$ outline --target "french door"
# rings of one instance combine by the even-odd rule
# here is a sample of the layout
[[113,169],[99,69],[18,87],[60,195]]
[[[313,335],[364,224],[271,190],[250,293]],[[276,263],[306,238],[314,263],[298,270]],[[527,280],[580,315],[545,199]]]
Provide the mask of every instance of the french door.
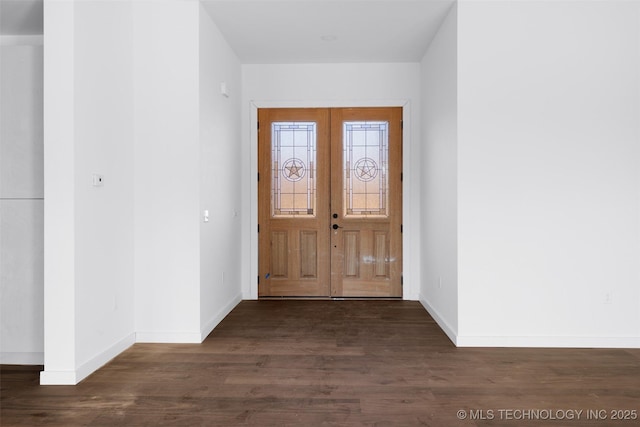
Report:
[[385,108],[259,109],[258,162],[259,268],[258,293],[260,297],[402,297],[402,107]]

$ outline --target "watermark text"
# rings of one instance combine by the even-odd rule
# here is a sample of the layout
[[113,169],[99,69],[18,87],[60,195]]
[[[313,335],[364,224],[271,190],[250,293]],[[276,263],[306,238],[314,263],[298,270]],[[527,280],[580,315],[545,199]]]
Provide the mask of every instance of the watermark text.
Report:
[[457,418],[461,420],[508,420],[523,421],[538,420],[542,421],[559,420],[571,421],[588,420],[634,421],[639,419],[638,410],[634,409],[549,409],[533,408],[529,409],[523,408],[497,408],[493,409],[461,409],[457,411]]

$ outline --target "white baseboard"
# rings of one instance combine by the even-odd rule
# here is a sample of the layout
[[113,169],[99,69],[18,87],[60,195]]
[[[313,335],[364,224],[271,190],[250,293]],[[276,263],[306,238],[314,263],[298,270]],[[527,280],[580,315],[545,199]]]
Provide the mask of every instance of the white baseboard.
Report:
[[452,326],[446,321],[434,307],[429,304],[424,296],[420,293],[419,298],[420,302],[426,310],[433,318],[447,336],[451,340],[454,345],[458,346],[458,337],[456,332]]
[[77,374],[77,381],[79,382],[103,366],[135,343],[135,333],[131,333],[99,354],[83,364],[76,370]]
[[402,299],[406,301],[419,301],[420,299],[420,295],[414,292],[404,292],[403,290],[403,295]]
[[77,378],[76,371],[45,371],[40,371],[40,385],[76,385],[79,381],[75,378]]
[[136,343],[179,343],[183,344],[196,343],[201,343],[200,332],[147,332],[141,331],[143,332],[136,332]]
[[[40,385],[76,385],[136,342],[143,343],[201,343],[206,337],[242,299],[239,293],[231,302],[224,307],[210,320],[206,324],[200,332],[139,332],[133,333],[124,338],[82,365],[77,370],[63,371],[56,371],[46,370],[41,372],[40,379]],[[3,363],[11,361],[23,360],[20,364],[44,364],[44,355],[40,352],[40,363],[25,363],[25,360],[35,360],[23,357],[17,358],[18,353],[2,353]]]
[[15,365],[44,365],[44,352],[0,352],[0,364]]
[[135,343],[135,334],[131,333],[94,357],[88,361],[84,363],[74,371],[54,371],[46,370],[41,372],[40,381],[40,385],[75,385],[103,366]]
[[640,348],[640,337],[596,337],[564,336],[458,336],[456,344],[459,347],[520,347],[543,348]]
[[211,332],[242,300],[242,295],[238,294],[224,307],[220,310],[203,326],[199,332],[156,332],[142,331],[136,333],[136,342],[139,343],[191,343],[201,343]]
[[444,319],[427,301],[422,294],[420,296],[419,301],[434,319],[449,338],[457,347],[501,347],[561,348],[640,348],[640,337],[629,336],[625,337],[599,337],[577,336],[466,336],[458,335],[454,330]]
[[220,310],[202,327],[200,335],[200,342],[204,341],[206,338],[221,321],[242,301],[242,294],[237,294],[227,305]]

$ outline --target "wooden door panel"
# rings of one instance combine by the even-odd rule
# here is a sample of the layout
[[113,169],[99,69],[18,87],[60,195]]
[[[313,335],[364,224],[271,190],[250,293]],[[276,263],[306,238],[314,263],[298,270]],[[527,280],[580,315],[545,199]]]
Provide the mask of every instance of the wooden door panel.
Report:
[[271,231],[271,263],[270,276],[274,278],[283,279],[289,278],[289,247],[288,243],[289,239],[288,231]]
[[[328,195],[330,185],[329,109],[260,109],[258,113],[259,119],[258,151],[259,163],[258,204],[259,220],[259,296],[312,296],[327,297],[330,293],[329,236],[327,232],[330,226],[329,203]],[[315,145],[302,147],[296,145],[295,139],[299,137],[308,138],[309,130],[291,131],[289,135],[277,134],[276,130],[296,123],[315,124]],[[309,155],[308,150],[314,150],[316,157]]]
[[333,255],[332,276],[342,277],[334,287],[332,296],[357,296],[380,297],[399,296],[391,294],[397,290],[399,283],[393,283],[392,278],[401,276],[401,272],[396,265],[397,261],[391,255],[391,237],[388,229],[372,226],[357,230],[346,229],[334,232],[337,236],[342,235],[341,241],[337,244]]
[[357,108],[333,109],[331,119],[332,161],[331,180],[331,210],[334,218],[332,222],[339,228],[332,230],[331,293],[333,297],[402,297],[402,136],[401,131],[402,109],[398,108]]
[[[287,109],[259,109],[259,145],[258,149],[259,171],[259,296],[380,297],[402,297],[402,239],[401,232],[402,210],[402,152],[401,129],[402,108]],[[314,128],[316,145],[298,146],[298,131],[303,139],[307,137]]]
[[378,279],[390,279],[389,272],[389,233],[386,231],[373,231],[373,257],[372,261],[374,268],[374,277]]
[[[261,296],[327,296],[328,290],[328,271],[321,271],[322,264],[328,264],[327,255],[322,254],[321,241],[328,245],[327,238],[321,239],[317,230],[293,228],[286,230],[271,230],[270,251],[269,257],[261,256],[260,263],[262,267],[265,258],[270,258],[271,262],[268,268],[260,268]],[[328,252],[325,247],[324,252]]]
[[317,272],[318,240],[317,236],[318,232],[315,230],[302,230],[300,233],[300,278],[311,279],[317,278]]
[[[343,277],[353,279],[357,278],[368,279],[390,279],[389,256],[389,233],[385,230],[342,230],[343,240],[342,244],[343,258]],[[361,275],[361,265],[363,266]]]
[[360,231],[343,231],[343,241],[344,277],[349,278],[360,278]]

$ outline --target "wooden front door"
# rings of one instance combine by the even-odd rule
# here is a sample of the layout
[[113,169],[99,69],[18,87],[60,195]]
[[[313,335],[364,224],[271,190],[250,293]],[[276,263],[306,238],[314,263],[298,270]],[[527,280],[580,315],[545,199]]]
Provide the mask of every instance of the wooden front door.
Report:
[[289,109],[259,109],[258,163],[259,263],[258,293],[260,297],[402,297],[402,291],[402,109],[398,107],[385,108]]

